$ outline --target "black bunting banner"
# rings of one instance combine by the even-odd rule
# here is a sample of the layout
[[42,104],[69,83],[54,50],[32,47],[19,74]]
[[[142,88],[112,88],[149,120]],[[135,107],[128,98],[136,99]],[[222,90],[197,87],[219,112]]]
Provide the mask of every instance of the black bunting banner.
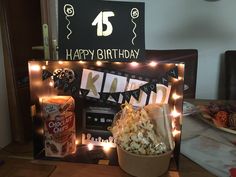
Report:
[[140,85],[140,89],[148,95],[150,94],[151,90],[149,86],[149,84],[145,84],[141,86]]
[[141,86],[140,85],[140,89],[146,93],[146,94],[150,94],[151,90],[152,91],[156,93],[156,86],[157,82],[152,82],[150,83],[145,84]]
[[[149,96],[151,92],[155,92],[156,94],[157,88],[156,84],[158,83],[164,85],[168,87],[169,81],[169,77],[172,77],[178,79],[178,66],[176,66],[171,69],[165,73],[165,75],[160,78],[157,82],[153,82],[147,83],[141,86],[137,89],[128,91],[120,92],[111,92],[113,93],[106,92],[101,92],[99,93],[101,102],[102,101],[106,101],[110,98],[113,98],[116,103],[120,102],[119,101],[120,95],[124,96],[123,97],[123,102],[127,101],[129,103],[132,95],[138,102],[140,96],[140,92],[142,91],[146,93]],[[69,80],[54,76],[53,78],[54,82],[54,88],[63,89],[64,93],[70,90],[72,95],[75,96],[79,96],[79,89],[81,94],[85,98],[91,90],[77,88],[78,87],[75,82],[69,82]],[[51,71],[46,70],[42,70],[42,80],[45,80],[54,75],[50,72]]]
[[99,95],[100,95],[100,99],[104,101],[107,101],[108,97],[109,99],[110,93],[106,93],[102,92],[104,93],[100,92]]
[[139,101],[140,93],[141,90],[139,89],[135,89],[137,90],[133,90],[132,89],[131,94],[137,101]]
[[119,101],[120,93],[122,92],[113,92],[115,93],[110,93],[110,95],[117,103]]
[[156,84],[158,83],[155,82],[151,82],[149,85],[150,90],[156,93]]
[[84,89],[80,89],[82,96],[84,96],[84,97],[88,95],[89,91],[90,90]]
[[167,86],[168,86],[168,80],[167,76],[163,76],[160,80],[160,82],[159,83],[164,85]]
[[69,90],[70,86],[68,82],[66,82],[65,84],[64,82],[63,91],[66,92]]
[[58,79],[54,80],[54,88],[59,88],[63,87],[63,85],[62,80]]
[[172,69],[168,71],[168,75],[174,78],[178,79],[178,67],[177,66]]
[[45,80],[49,78],[53,75],[50,71],[46,70],[43,70],[42,73],[42,80]]
[[123,102],[126,102],[124,101],[130,102],[131,96],[131,91],[128,91],[120,93],[123,95]]
[[76,95],[78,89],[77,86],[73,86],[72,85],[71,90],[72,95]]
[[60,85],[59,83],[58,89],[64,89],[65,84],[68,84],[67,80],[63,79],[61,80],[60,81]]

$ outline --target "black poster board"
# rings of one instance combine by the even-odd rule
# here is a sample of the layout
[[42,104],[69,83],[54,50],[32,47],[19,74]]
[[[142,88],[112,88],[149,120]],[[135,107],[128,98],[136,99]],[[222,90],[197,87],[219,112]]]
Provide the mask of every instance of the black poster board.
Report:
[[145,40],[144,35],[144,3],[130,2],[121,2],[99,1],[72,0],[68,1],[60,1],[58,3],[59,29],[59,58],[69,60],[82,60],[125,61],[135,61],[144,59]]
[[[157,102],[168,102],[171,110],[176,110],[180,113],[182,112],[183,100],[184,68],[184,64],[180,63],[162,63],[148,62],[134,63],[126,62],[122,63],[118,62],[93,62],[71,61],[29,61],[29,72],[31,103],[33,125],[34,159],[59,160],[73,162],[99,164],[100,160],[107,160],[109,165],[118,165],[118,162],[115,143],[110,139],[111,133],[107,129],[112,123],[116,114],[120,111],[122,105],[125,101],[135,106],[145,104],[150,104],[154,97]],[[43,112],[42,102],[43,98],[52,96],[69,96],[73,98],[75,102],[74,110],[76,126],[76,151],[67,155],[62,157],[50,156],[46,155],[45,149],[47,146],[45,139],[47,129],[45,129],[45,118]],[[173,130],[177,132],[174,138],[175,142],[175,147],[170,167],[170,170],[177,170],[179,162],[181,129],[181,114],[173,117]],[[108,151],[105,151],[103,142],[107,142],[110,147]],[[117,79],[116,90],[111,89],[113,84]],[[136,83],[138,86],[137,88],[129,87]],[[173,95],[177,94],[181,97],[174,99]],[[89,149],[89,144],[93,144],[93,150]],[[163,92],[160,86],[167,88]],[[164,84],[168,81],[168,87]],[[96,88],[97,94],[93,93]],[[143,93],[137,95],[136,92]],[[127,84],[122,84],[123,81]],[[154,82],[156,86],[153,87]],[[85,89],[89,87],[89,90]]]

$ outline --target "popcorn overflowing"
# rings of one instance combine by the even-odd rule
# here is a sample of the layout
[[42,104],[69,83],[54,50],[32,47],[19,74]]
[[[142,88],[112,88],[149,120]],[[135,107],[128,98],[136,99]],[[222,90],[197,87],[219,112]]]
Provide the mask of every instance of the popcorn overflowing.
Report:
[[[128,104],[125,104],[122,110],[118,115],[118,118],[113,126],[110,130],[112,132],[117,144],[122,148],[127,151],[137,154],[144,155],[155,155],[160,154],[166,152],[172,148],[169,144],[169,140],[166,141],[166,133],[163,135],[162,131],[157,130],[158,126],[155,124],[157,121],[150,117],[150,106],[145,111],[145,107],[143,108],[134,109],[132,105]],[[171,139],[172,144],[174,139]],[[164,127],[161,129],[165,129]]]

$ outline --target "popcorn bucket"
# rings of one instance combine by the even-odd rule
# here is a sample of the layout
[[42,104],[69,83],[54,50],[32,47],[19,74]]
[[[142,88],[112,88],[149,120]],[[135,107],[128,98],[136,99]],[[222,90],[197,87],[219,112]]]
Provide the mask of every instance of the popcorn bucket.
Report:
[[169,166],[172,153],[172,151],[169,151],[165,153],[158,155],[140,155],[134,154],[124,150],[118,145],[117,144],[118,161],[121,168],[122,169],[129,174],[138,177],[157,177],[162,175],[168,171]]
[[155,177],[160,176],[167,172],[169,168],[170,161],[174,147],[174,143],[171,130],[171,120],[169,116],[169,112],[168,105],[163,105],[151,104],[141,108],[136,109],[131,105],[126,105],[115,117],[113,127],[110,129],[116,141],[117,145],[118,162],[121,168],[122,169],[129,174],[138,177]]

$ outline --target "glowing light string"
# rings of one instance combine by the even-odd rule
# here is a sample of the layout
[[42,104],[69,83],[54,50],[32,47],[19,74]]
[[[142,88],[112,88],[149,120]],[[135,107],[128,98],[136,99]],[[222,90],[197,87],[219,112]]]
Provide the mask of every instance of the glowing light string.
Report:
[[[107,92],[97,92],[95,93],[100,95],[100,99],[102,102],[107,101],[110,96],[114,99],[117,104],[118,102],[120,94],[124,97],[123,101],[127,101],[129,102],[132,95],[136,100],[139,100],[140,94],[141,91],[145,92],[149,96],[152,91],[155,92],[156,88],[156,84],[160,84],[164,85],[168,87],[169,80],[174,77],[178,77],[178,66],[175,66],[169,70],[161,77],[158,80],[149,82],[139,87],[138,89],[125,91],[123,92],[111,92],[113,93]],[[85,97],[89,94],[90,90],[89,89],[85,89],[79,88],[78,87],[74,81],[77,79],[75,74],[74,76],[73,71],[73,70],[69,71],[71,69],[66,68],[62,68],[60,69],[56,69],[52,74],[51,72],[47,70],[43,70],[42,73],[42,79],[45,80],[49,78],[53,79],[54,83],[54,88],[63,89],[65,93],[66,92],[70,89],[72,95]],[[66,72],[64,73],[63,71],[68,71]],[[71,75],[67,74],[71,73]],[[163,82],[163,78],[165,78],[164,80]],[[78,91],[79,89],[80,93]],[[78,94],[80,95],[75,95]]]

